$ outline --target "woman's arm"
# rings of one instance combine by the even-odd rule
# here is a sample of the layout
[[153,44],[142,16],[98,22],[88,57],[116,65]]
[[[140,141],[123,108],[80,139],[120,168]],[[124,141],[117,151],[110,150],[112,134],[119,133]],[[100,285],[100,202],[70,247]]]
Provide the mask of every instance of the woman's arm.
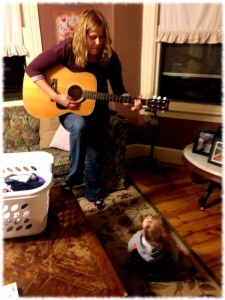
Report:
[[80,104],[78,104],[70,98],[72,97],[61,94],[58,94],[49,84],[45,78],[44,73],[51,68],[59,64],[63,64],[64,60],[65,62],[69,56],[68,46],[70,42],[69,40],[53,46],[40,54],[28,65],[25,71],[34,83],[45,93],[54,101],[66,108],[74,109]]
[[[126,90],[123,83],[122,74],[122,67],[119,58],[115,52],[114,51],[111,59],[109,68],[110,70],[109,74],[109,78],[110,84],[112,88],[114,94],[118,95],[122,95],[126,96],[129,95]],[[138,95],[140,96],[136,99],[134,99],[134,101],[133,105],[129,104],[123,104],[132,110],[133,111],[137,111],[141,109],[142,108],[142,104],[141,99],[142,95]]]
[[37,86],[49,96],[52,100],[65,107],[65,108],[74,109],[79,105],[69,96],[64,95],[62,94],[58,94],[48,83],[45,79],[41,79],[35,82]]

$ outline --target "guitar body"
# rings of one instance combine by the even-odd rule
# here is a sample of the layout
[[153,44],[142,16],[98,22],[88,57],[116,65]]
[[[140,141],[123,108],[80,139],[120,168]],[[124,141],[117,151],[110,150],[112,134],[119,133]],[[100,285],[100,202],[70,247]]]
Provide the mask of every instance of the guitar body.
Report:
[[75,100],[82,103],[74,110],[67,109],[63,107],[59,107],[57,103],[53,101],[31,80],[29,76],[25,73],[23,84],[23,97],[24,105],[29,114],[35,117],[40,118],[51,118],[62,115],[66,113],[73,113],[84,116],[90,115],[93,111],[95,106],[95,100],[91,99],[83,99],[83,91],[86,90],[95,92],[97,89],[97,81],[94,75],[90,73],[86,72],[82,72],[78,73],[70,71],[69,69],[61,65],[52,68],[44,74],[46,79],[51,86],[52,82],[55,78],[57,80],[56,87],[56,91],[60,94],[71,95],[71,92],[76,95]]

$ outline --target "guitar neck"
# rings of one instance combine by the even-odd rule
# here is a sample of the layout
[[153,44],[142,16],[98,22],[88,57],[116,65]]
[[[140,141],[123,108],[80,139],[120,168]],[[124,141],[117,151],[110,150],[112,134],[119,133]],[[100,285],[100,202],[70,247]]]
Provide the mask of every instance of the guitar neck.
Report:
[[96,100],[96,99],[98,100],[110,102],[115,102],[123,104],[124,103],[133,104],[134,102],[135,97],[130,96],[126,96],[110,94],[100,92],[84,91],[83,90],[83,94],[84,98],[92,99]]
[[[138,97],[133,97],[129,95],[118,95],[110,94],[99,92],[87,91],[83,91],[83,97],[86,99],[91,99],[110,102],[115,102],[123,104],[133,104],[135,99]],[[168,110],[168,108],[170,100],[163,98],[163,100],[160,96],[159,98],[145,99],[140,99],[143,105],[148,107],[148,111],[155,111],[159,110],[164,111]]]

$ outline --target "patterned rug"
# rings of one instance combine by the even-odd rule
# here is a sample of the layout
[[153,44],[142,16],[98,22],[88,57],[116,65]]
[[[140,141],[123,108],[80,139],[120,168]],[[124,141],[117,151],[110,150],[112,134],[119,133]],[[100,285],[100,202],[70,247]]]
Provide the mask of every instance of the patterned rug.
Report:
[[[144,218],[149,214],[160,214],[156,207],[140,193],[133,185],[129,185],[127,189],[114,192],[108,195],[105,200],[107,206],[104,210],[99,212],[94,208],[93,204],[89,202],[83,197],[78,198],[79,203],[87,218],[90,224],[95,231],[100,241],[124,286],[129,296],[134,296],[143,297],[147,296],[162,297],[221,297],[222,293],[222,289],[218,281],[209,271],[176,231],[172,228],[173,235],[176,241],[178,246],[184,253],[183,263],[185,268],[193,271],[181,273],[179,278],[169,278],[161,282],[157,281],[151,281],[140,278],[131,262],[129,254],[127,250],[127,244],[129,240],[136,231],[141,229],[141,224]],[[76,197],[80,195],[75,193]],[[193,268],[195,269],[194,275]]]

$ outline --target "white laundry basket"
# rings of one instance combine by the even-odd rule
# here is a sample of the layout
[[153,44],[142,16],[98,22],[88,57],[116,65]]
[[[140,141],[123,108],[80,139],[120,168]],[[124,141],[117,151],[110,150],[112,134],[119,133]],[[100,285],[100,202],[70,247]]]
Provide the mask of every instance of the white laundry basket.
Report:
[[32,173],[41,177],[45,180],[45,183],[40,187],[31,190],[11,192],[2,192],[3,206],[2,205],[3,233],[3,238],[9,238],[18,237],[39,234],[46,228],[48,216],[49,202],[49,192],[53,182],[52,169],[54,161],[54,157],[50,153],[39,151],[33,152],[9,153],[5,153],[1,155],[1,164],[2,177],[14,174],[19,175]]

